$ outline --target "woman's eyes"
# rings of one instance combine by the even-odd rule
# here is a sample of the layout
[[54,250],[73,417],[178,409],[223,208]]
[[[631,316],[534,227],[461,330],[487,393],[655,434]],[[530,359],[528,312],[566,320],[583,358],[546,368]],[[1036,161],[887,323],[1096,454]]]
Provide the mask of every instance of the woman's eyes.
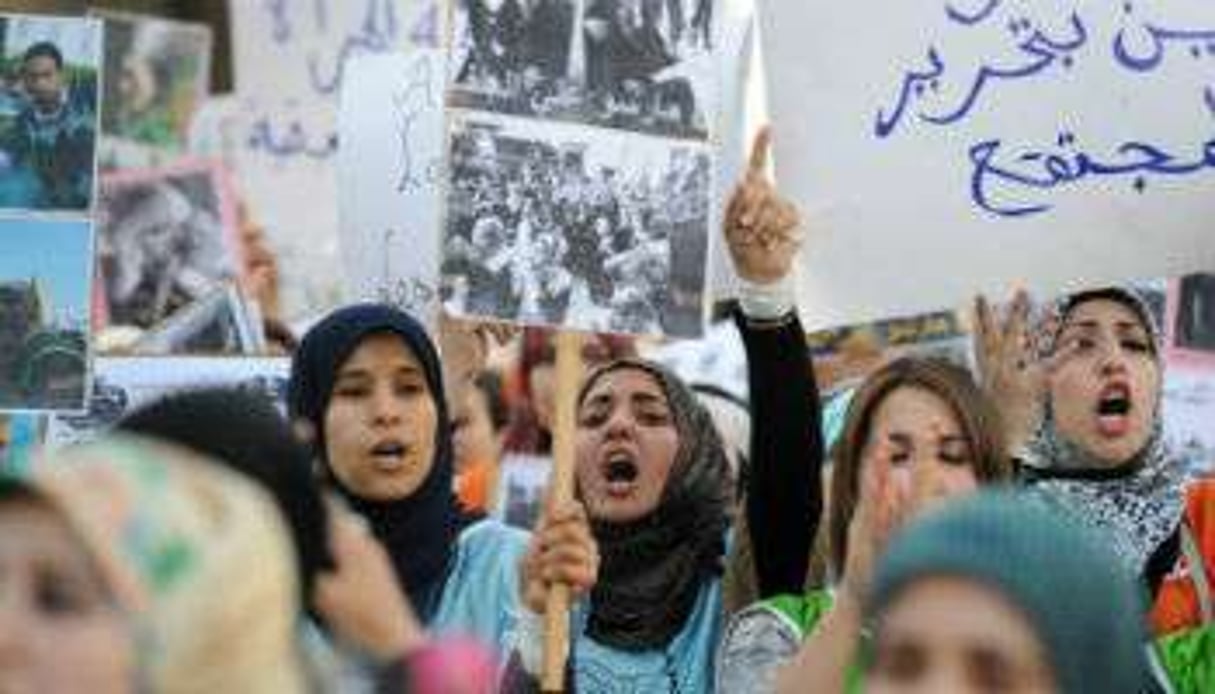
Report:
[[1089,337],[1080,336],[1082,337],[1074,337],[1067,341],[1066,345],[1074,351],[1087,351],[1096,346],[1096,341]]
[[671,419],[669,413],[664,410],[643,410],[637,414],[637,419],[641,424],[649,426],[664,426],[670,423]]
[[415,396],[424,393],[426,389],[422,383],[415,381],[409,381],[396,384],[395,390],[398,394],[410,396]]
[[49,615],[71,615],[87,613],[97,607],[99,600],[87,587],[74,580],[61,576],[48,574],[38,577],[35,596],[38,609]]
[[364,397],[370,394],[371,390],[369,386],[361,385],[342,385],[334,389],[334,395],[346,398],[355,398]]
[[598,408],[585,410],[579,414],[578,421],[579,426],[590,428],[597,427],[606,421],[607,417],[607,411],[603,409]]
[[1139,353],[1146,353],[1151,351],[1151,345],[1147,340],[1134,338],[1126,338],[1121,343],[1122,347],[1128,351]]

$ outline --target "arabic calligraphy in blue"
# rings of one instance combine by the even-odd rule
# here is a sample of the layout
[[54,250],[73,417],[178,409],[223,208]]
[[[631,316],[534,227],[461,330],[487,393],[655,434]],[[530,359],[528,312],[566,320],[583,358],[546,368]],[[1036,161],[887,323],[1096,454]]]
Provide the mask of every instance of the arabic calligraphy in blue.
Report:
[[[1014,10],[1007,10],[1003,0],[946,0],[943,13],[953,31],[970,32],[983,25],[1012,38],[1013,58],[990,59],[974,67],[959,68],[951,63],[940,39],[927,46],[921,64],[903,71],[893,101],[877,109],[872,131],[877,140],[885,140],[912,126],[945,127],[961,123],[971,116],[990,93],[1004,85],[1061,74],[1071,69],[1079,58],[1091,59],[1105,43],[1101,23],[1086,21],[1079,10],[1068,11],[1068,15],[1047,29]],[[1024,150],[1000,136],[985,137],[970,146],[967,152],[971,168],[969,189],[972,203],[984,212],[1003,217],[1025,217],[1050,211],[1052,204],[1043,200],[1045,194],[1086,180],[1118,178],[1129,180],[1135,192],[1143,193],[1152,181],[1196,175],[1215,168],[1215,138],[1184,152],[1135,137],[1110,147],[1103,157],[1081,147],[1075,134],[1063,131],[1052,148]],[[1120,15],[1108,43],[1112,64],[1133,78],[1162,68],[1171,54],[1215,62],[1215,27],[1169,25],[1165,23],[1137,20],[1135,3],[1127,1],[1115,10]],[[1197,105],[1215,118],[1215,86],[1205,79]]]

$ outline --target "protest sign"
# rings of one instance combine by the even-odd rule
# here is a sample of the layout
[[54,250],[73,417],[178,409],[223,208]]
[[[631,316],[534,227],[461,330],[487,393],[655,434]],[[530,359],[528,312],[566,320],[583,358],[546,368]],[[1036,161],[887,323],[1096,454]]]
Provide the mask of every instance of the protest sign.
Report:
[[439,238],[443,196],[442,173],[444,150],[444,53],[436,49],[417,49],[407,53],[388,53],[358,57],[349,63],[343,87],[339,119],[341,145],[337,160],[343,266],[349,298],[387,302],[416,316],[434,328],[438,310]]
[[341,302],[344,288],[340,274],[334,271],[334,259],[338,257],[338,189],[335,160],[338,147],[337,122],[338,98],[351,61],[357,56],[401,50],[411,46],[434,47],[441,41],[444,14],[438,1],[382,0],[318,0],[314,2],[275,0],[271,2],[231,2],[237,98],[216,128],[232,133],[228,155],[255,218],[265,226],[271,246],[279,261],[284,318],[293,321],[304,320]]
[[197,160],[157,169],[123,171],[104,175],[98,208],[98,275],[105,289],[104,324],[148,329],[184,306],[214,290],[221,282],[235,278],[240,267],[235,208],[224,171],[213,162]]
[[1000,0],[912,0],[896,3],[866,1],[831,5],[786,1],[764,5],[763,17],[779,186],[802,207],[808,226],[799,302],[810,329],[956,306],[978,291],[1004,294],[1012,283],[1024,283],[1039,294],[1125,279],[1164,276],[1215,266],[1215,248],[1207,225],[1215,206],[1215,144],[1209,128],[1215,101],[1210,79],[1215,66],[1215,10],[1203,3],[1004,2]]

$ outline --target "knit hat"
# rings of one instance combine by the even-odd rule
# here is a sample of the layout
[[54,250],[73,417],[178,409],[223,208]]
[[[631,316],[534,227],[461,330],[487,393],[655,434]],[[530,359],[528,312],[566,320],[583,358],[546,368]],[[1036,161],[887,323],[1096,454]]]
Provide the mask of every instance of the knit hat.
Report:
[[866,611],[868,618],[880,616],[902,591],[923,577],[948,576],[972,579],[997,590],[1027,617],[1050,662],[1059,691],[1066,693],[1094,692],[1135,694],[1145,690],[1150,677],[1145,648],[1147,637],[1141,600],[1132,580],[1112,554],[1096,541],[1097,536],[1011,491],[989,491],[977,493],[917,520],[896,537],[879,563]]
[[39,466],[31,483],[61,511],[94,555],[103,577],[120,605],[131,616],[138,645],[140,676],[148,691],[177,693],[196,692],[302,692],[302,666],[294,644],[299,613],[293,558],[283,521],[270,498],[254,483],[184,449],[149,440],[117,437],[64,450]]

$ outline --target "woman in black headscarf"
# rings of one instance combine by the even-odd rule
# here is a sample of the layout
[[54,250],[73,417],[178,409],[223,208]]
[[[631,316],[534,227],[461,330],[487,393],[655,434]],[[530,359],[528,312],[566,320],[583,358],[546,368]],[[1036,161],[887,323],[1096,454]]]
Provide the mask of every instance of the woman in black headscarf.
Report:
[[[598,579],[588,598],[574,607],[569,691],[703,692],[712,690],[712,658],[722,624],[721,576],[732,502],[730,475],[724,450],[709,414],[685,385],[656,364],[629,359],[612,362],[590,374],[578,397],[575,470],[576,490],[585,510],[600,556]],[[539,613],[544,592],[528,588],[526,610],[515,645],[523,670],[538,672]],[[521,678],[508,681],[507,691],[529,690]],[[535,543],[527,561],[539,563],[540,543]]]
[[457,631],[497,645],[511,627],[518,602],[518,565],[527,545],[526,533],[461,513],[454,495],[451,428],[444,397],[441,366],[433,344],[418,321],[395,309],[379,304],[360,304],[338,309],[307,332],[294,359],[289,389],[289,413],[294,420],[309,425],[325,476],[344,500],[368,522],[373,533],[386,546],[401,585],[424,624],[438,632]]

